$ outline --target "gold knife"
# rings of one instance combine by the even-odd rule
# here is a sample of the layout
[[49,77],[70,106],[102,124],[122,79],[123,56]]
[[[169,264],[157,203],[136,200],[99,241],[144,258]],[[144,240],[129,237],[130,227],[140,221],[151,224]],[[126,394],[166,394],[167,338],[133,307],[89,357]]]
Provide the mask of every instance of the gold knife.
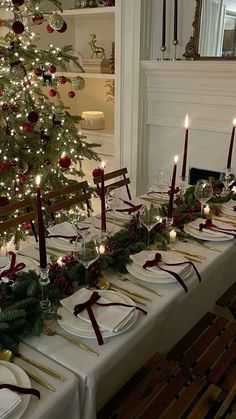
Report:
[[56,332],[56,334],[62,337],[71,343],[72,343],[78,346],[82,349],[83,349],[88,352],[96,356],[99,356],[99,353],[98,353],[91,348],[91,347],[86,344],[82,343],[81,341],[77,340],[65,335],[58,332]]
[[131,290],[126,289],[119,286],[115,284],[110,281],[109,282],[112,286],[113,287],[118,289],[119,290],[124,291],[132,295],[145,300],[147,301],[151,301],[151,299],[143,296],[142,295]]
[[209,246],[203,243],[199,243],[194,240],[185,239],[183,239],[189,243],[191,243],[197,246],[206,248],[207,249],[218,252],[222,253],[221,252],[223,251],[219,249],[214,247]]
[[131,278],[124,277],[125,279],[123,280],[127,280],[132,283],[141,288],[143,288],[143,289],[153,293],[161,297],[163,297],[163,294],[155,290],[144,285],[142,285],[130,279]]
[[55,392],[56,391],[55,387],[54,387],[47,381],[36,375],[36,374],[24,367],[23,369],[29,377],[51,391]]
[[185,251],[173,248],[168,248],[168,250],[183,254],[184,255],[192,257],[203,260],[207,259],[206,258],[206,257],[201,255]]
[[59,374],[55,371],[50,368],[43,365],[35,361],[30,359],[19,353],[14,356],[16,356],[21,359],[28,363],[29,363],[47,374],[48,374],[61,381],[64,381],[65,379],[66,378]]

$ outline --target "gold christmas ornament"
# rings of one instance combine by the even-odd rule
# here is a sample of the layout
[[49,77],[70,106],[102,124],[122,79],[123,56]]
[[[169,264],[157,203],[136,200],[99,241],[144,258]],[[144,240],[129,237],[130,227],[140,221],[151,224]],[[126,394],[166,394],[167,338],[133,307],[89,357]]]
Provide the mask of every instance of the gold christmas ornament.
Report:
[[85,86],[85,82],[84,78],[80,76],[77,76],[71,80],[71,84],[73,89],[78,90],[82,90]]
[[62,16],[57,13],[54,13],[49,17],[48,22],[51,28],[58,31],[59,30],[61,30],[64,24],[64,20]]

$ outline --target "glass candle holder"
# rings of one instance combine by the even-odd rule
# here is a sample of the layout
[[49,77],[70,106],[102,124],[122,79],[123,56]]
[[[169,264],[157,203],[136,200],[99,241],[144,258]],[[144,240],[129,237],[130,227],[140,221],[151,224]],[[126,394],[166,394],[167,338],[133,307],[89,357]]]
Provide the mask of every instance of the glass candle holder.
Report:
[[48,287],[50,283],[49,275],[49,271],[48,267],[44,268],[39,267],[39,281],[41,288],[41,300],[40,304],[43,311],[46,311],[50,309],[51,303],[49,299],[48,292]]

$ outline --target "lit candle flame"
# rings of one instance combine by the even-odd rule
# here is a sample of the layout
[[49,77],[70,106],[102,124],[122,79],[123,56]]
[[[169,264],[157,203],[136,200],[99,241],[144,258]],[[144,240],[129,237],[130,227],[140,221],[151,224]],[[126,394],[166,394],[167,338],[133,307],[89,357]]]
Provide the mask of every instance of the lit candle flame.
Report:
[[185,121],[185,129],[188,129],[189,127],[189,118],[188,114],[186,114]]
[[178,158],[177,154],[174,158],[174,163],[176,164],[178,162]]
[[41,181],[41,177],[42,176],[38,175],[36,177],[36,186],[40,186]]
[[105,253],[105,246],[104,245],[100,245],[99,250],[99,252],[101,255]]
[[101,164],[101,168],[104,169],[105,167],[105,161],[102,161]]
[[233,125],[236,126],[236,118],[234,118],[233,121]]

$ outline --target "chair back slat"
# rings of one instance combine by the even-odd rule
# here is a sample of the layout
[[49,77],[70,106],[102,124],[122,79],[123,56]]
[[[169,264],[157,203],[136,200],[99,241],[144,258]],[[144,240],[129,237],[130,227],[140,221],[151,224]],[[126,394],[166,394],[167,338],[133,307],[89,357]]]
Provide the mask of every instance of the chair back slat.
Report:
[[45,210],[49,213],[53,213],[58,211],[62,209],[65,209],[70,208],[70,207],[79,203],[86,202],[86,201],[91,199],[91,194],[89,193],[86,193],[67,199],[62,200],[64,201],[59,201],[45,207]]
[[27,208],[31,208],[34,206],[34,202],[32,199],[28,199],[26,200],[19,201],[17,202],[11,203],[7,205],[0,207],[0,215],[10,214],[11,213],[19,209]]
[[[125,186],[128,196],[128,197],[131,201],[131,194],[129,188],[130,181],[129,177],[126,177],[127,173],[128,173],[127,168],[122,168],[117,170],[110,172],[104,174],[105,188],[105,192],[108,187],[110,187],[119,188]],[[101,181],[101,177],[100,175],[93,178],[94,183],[97,187],[97,189],[98,193],[99,193]],[[116,180],[112,182],[107,183],[107,182],[119,177],[123,177],[123,179],[121,180]]]
[[87,181],[83,181],[78,183],[69,185],[63,188],[58,189],[44,194],[43,197],[43,199],[48,200],[53,199],[57,197],[71,193],[74,193],[88,188],[88,184]]
[[34,220],[36,218],[36,214],[35,211],[31,211],[29,212],[16,217],[10,219],[2,222],[0,222],[0,232],[2,232],[7,230],[10,228],[15,227],[22,224],[23,222],[30,221]]

